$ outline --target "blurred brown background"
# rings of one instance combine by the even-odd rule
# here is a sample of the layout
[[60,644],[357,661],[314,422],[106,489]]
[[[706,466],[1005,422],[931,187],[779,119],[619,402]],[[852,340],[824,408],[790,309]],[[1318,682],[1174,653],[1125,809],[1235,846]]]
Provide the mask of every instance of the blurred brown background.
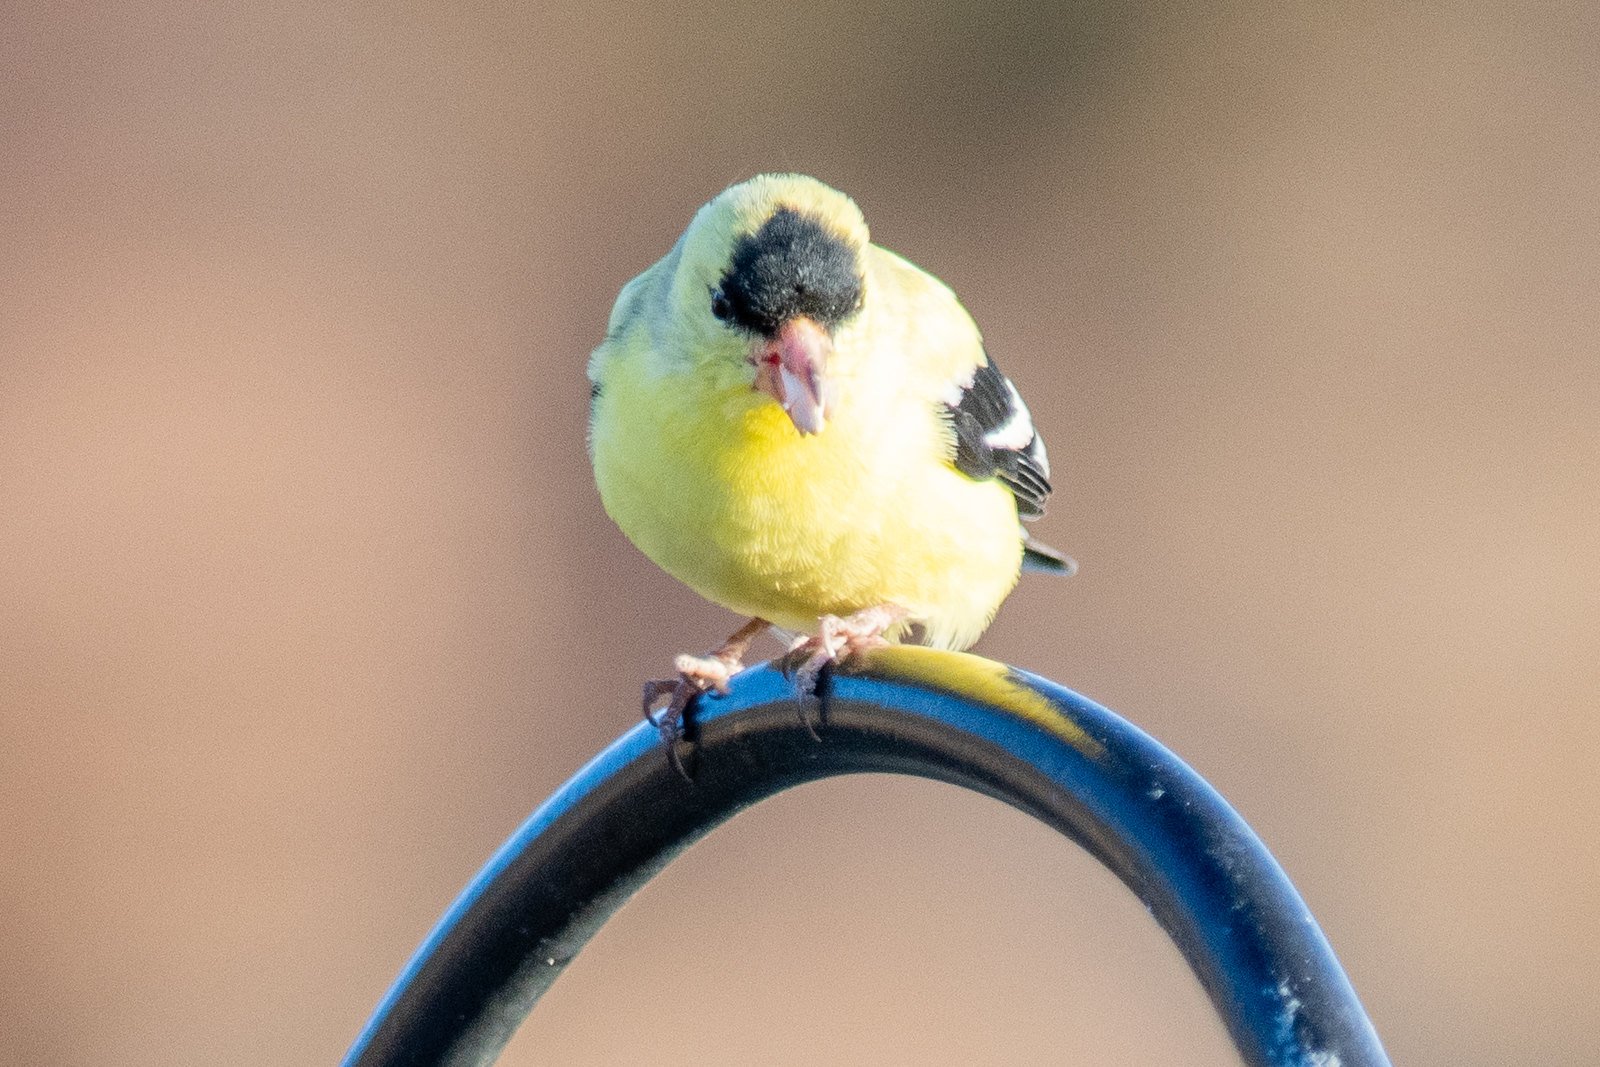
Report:
[[[665,250],[703,199],[761,169],[804,169],[856,195],[880,239],[951,282],[1030,401],[1060,470],[1055,510],[1035,531],[1083,561],[1080,578],[1022,586],[978,650],[1049,675],[1113,706],[1164,740],[1225,792],[1275,850],[1317,914],[1399,1064],[1589,1064],[1600,998],[1600,536],[1600,15],[1594,5],[1032,4],[792,6],[298,3],[6,4],[0,56],[0,1062],[39,1065],[314,1064],[335,1062],[421,936],[498,842],[582,761],[634,721],[637,683],[734,621],[659,575],[605,520],[585,463],[586,360],[619,285]],[[1228,1064],[1232,1054],[1196,984],[1137,902],[1085,856],[1015,812],[929,783],[868,778],[801,789],[749,813],[699,846],[626,908],[560,982],[506,1054],[508,1064]]]

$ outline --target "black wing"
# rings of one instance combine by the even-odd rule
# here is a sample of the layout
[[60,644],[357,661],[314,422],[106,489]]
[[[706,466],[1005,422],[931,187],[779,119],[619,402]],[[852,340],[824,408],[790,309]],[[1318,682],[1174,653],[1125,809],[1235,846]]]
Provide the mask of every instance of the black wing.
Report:
[[998,478],[1016,497],[1018,515],[1025,520],[1041,517],[1051,490],[1046,449],[1017,390],[990,359],[976,370],[970,383],[946,400],[956,437],[955,467],[974,479]]

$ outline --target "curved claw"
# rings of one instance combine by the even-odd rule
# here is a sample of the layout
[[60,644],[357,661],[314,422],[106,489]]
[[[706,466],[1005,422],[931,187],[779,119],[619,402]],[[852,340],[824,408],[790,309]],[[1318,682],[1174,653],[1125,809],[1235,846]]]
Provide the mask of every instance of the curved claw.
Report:
[[[642,688],[642,705],[644,718],[660,732],[669,763],[687,781],[693,780],[679,747],[679,742],[687,742],[692,760],[693,746],[689,709],[693,700],[702,693],[713,690],[720,694],[727,695],[731,677],[743,668],[742,655],[752,640],[768,628],[769,624],[759,618],[751,620],[737,631],[719,648],[704,656],[681,654],[674,661],[677,678],[647,681]],[[657,713],[656,708],[664,699],[666,704]]]
[[845,617],[826,615],[820,617],[818,632],[794,642],[778,663],[784,674],[794,680],[801,707],[801,721],[814,738],[820,741],[818,725],[805,711],[809,698],[817,696],[822,718],[826,717],[826,700],[822,683],[824,671],[835,665],[846,665],[854,658],[866,652],[890,645],[884,634],[908,617],[908,610],[893,604],[883,604],[864,609]]
[[[658,730],[669,762],[675,771],[687,781],[692,781],[692,776],[680,752],[679,743],[688,740],[688,709],[691,702],[703,690],[687,678],[646,681],[643,688],[643,712],[645,720]],[[664,696],[667,703],[657,711],[656,706]]]
[[818,632],[794,642],[784,660],[785,673],[792,673],[803,687],[809,679],[809,690],[814,690],[816,677],[824,666],[834,663],[844,663],[865,652],[888,646],[891,642],[883,635],[908,617],[908,610],[892,604],[883,604],[858,611],[846,617],[826,615],[820,617]]

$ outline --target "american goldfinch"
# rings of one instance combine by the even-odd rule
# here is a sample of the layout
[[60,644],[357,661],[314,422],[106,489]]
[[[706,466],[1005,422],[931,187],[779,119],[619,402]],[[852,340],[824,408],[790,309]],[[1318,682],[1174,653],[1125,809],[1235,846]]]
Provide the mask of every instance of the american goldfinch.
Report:
[[981,635],[1025,568],[1071,574],[1072,561],[1025,536],[1018,521],[1041,516],[1050,490],[1046,450],[1015,387],[987,356],[976,324],[944,283],[870,241],[864,217],[851,199],[811,177],[765,174],[733,186],[702,207],[668,254],[622,288],[588,371],[591,384],[590,450],[599,494],[610,517],[646,556],[704,597],[752,620],[709,655],[677,657],[677,678],[645,686],[645,713],[670,697],[659,727],[675,740],[690,699],[706,689],[724,690],[750,642],[770,626],[790,633],[790,661],[807,688],[824,665],[915,632],[928,645],[962,650]]

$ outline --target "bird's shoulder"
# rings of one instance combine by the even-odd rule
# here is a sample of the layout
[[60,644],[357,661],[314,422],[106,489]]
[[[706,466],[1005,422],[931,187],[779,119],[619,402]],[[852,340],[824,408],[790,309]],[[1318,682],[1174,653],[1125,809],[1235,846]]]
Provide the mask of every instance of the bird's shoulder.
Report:
[[651,319],[658,314],[655,306],[660,300],[661,280],[667,259],[663,259],[645,270],[624,285],[613,304],[604,338],[592,353],[588,366],[591,393],[597,395],[616,363],[627,358],[631,352],[641,353],[647,348]]
[[904,370],[951,428],[949,461],[965,475],[978,480],[997,479],[1011,489],[1022,519],[1041,517],[1050,491],[1047,449],[1018,390],[988,354],[976,324],[950,287],[894,252],[874,247],[874,272],[886,309],[905,331]]

